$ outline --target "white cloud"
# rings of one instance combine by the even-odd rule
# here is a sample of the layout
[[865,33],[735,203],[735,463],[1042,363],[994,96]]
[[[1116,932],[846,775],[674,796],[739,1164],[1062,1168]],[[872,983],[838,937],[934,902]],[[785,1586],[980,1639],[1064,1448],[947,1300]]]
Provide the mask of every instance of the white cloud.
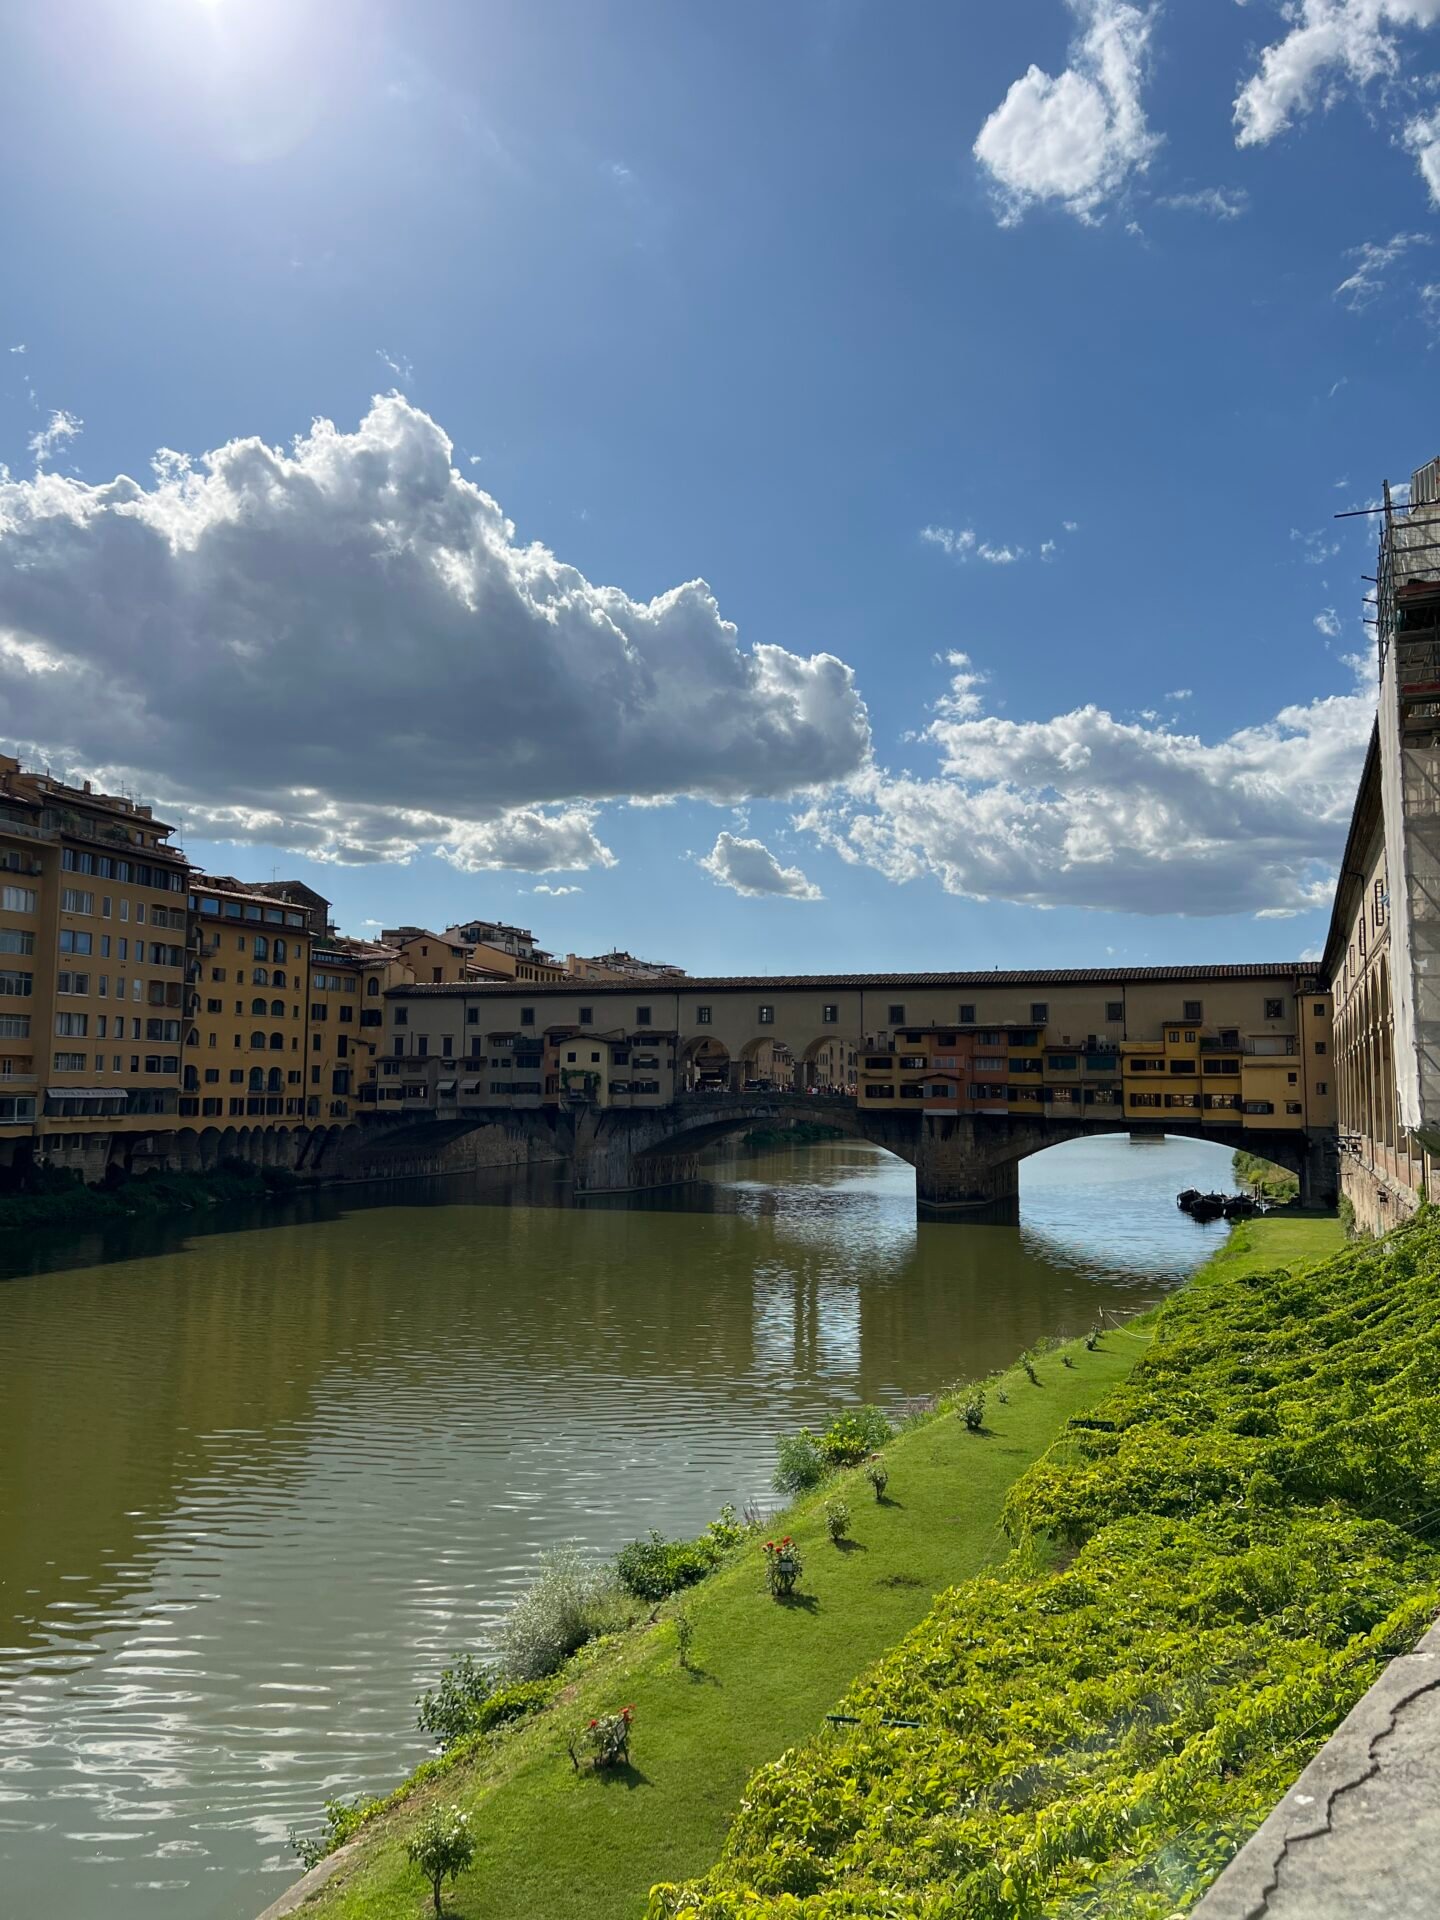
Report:
[[708,871],[718,883],[748,897],[776,896],[807,901],[823,898],[819,888],[807,880],[800,868],[782,866],[774,854],[758,839],[738,838],[722,830],[709,854],[699,859],[698,864]]
[[1063,530],[1068,533],[1073,533],[1078,531],[1079,523],[1072,520],[1064,520],[1062,523]]
[[1180,688],[1169,692],[1164,696],[1168,700],[1176,702],[1188,700],[1193,697],[1193,689],[1187,688]]
[[36,432],[28,441],[29,450],[34,454],[37,468],[43,467],[53,456],[60,445],[78,436],[83,430],[83,421],[65,409],[52,411],[46,427]]
[[975,712],[974,673],[958,668],[960,710],[941,709],[923,736],[939,755],[939,772],[927,778],[869,768],[851,782],[846,799],[814,805],[795,821],[851,862],[868,864],[896,882],[934,876],[949,893],[1048,907],[1068,906],[1199,917],[1267,910],[1302,911],[1323,907],[1330,895],[1374,712],[1373,668],[1355,657],[1352,691],[1285,708],[1268,721],[1211,742],[1149,722],[1123,722],[1093,704],[1044,720],[1014,722]]
[[376,354],[402,385],[407,385],[413,377],[413,365],[409,357],[403,354],[393,355],[384,348],[377,348]]
[[1226,221],[1237,219],[1248,211],[1249,197],[1245,189],[1225,189],[1213,187],[1161,197],[1157,204],[1173,210],[1195,212]]
[[1291,543],[1298,543],[1302,549],[1301,558],[1306,565],[1322,566],[1340,552],[1340,543],[1332,534],[1316,531],[1306,533],[1292,526],[1290,533]]
[[1328,108],[1347,83],[1356,90],[1399,75],[1400,53],[1394,30],[1407,26],[1426,26],[1440,21],[1440,0],[1295,0],[1282,11],[1291,24],[1286,36],[1264,49],[1257,70],[1241,89],[1234,103],[1237,146],[1267,144],[1318,104]]
[[450,441],[429,417],[395,394],[378,400],[353,434],[320,420],[287,452],[236,440],[195,462],[164,455],[148,488],[125,476],[95,487],[51,472],[0,484],[0,642],[0,730],[22,755],[149,793],[208,838],[261,840],[336,860],[405,859],[428,844],[461,868],[565,868],[607,862],[592,809],[607,798],[691,795],[726,803],[827,785],[855,771],[869,755],[868,720],[848,666],[830,655],[801,656],[769,643],[742,649],[705,583],[693,580],[645,602],[589,580],[539,544],[519,545],[497,502],[454,468]]
[[1155,11],[1119,0],[1067,0],[1080,30],[1069,51],[1070,64],[1057,79],[1033,64],[986,122],[974,144],[974,155],[993,180],[1001,224],[1013,225],[1034,205],[1050,201],[1087,223],[1121,190],[1130,174],[1145,170],[1160,140],[1148,130],[1140,96]]
[[548,896],[554,898],[561,898],[581,893],[584,889],[579,885],[566,885],[552,886],[546,883],[540,883],[530,890],[533,894]]
[[[1385,242],[1367,242],[1346,251],[1345,258],[1356,263],[1352,271],[1335,289],[1335,297],[1344,299],[1351,310],[1358,311],[1367,306],[1383,291],[1389,269],[1413,247],[1431,244],[1431,237],[1426,234],[1398,232]],[[1341,379],[1331,390],[1332,396],[1345,381]]]
[[1323,610],[1314,617],[1313,624],[1320,633],[1328,638],[1338,637],[1341,631],[1341,625],[1335,609],[1331,607]]
[[928,525],[920,530],[920,538],[928,543],[938,546],[948,555],[962,562],[974,557],[990,564],[1009,565],[1025,557],[1025,549],[1008,545],[998,546],[986,541],[980,541],[973,528],[959,530],[937,525]]
[[1440,108],[1426,116],[1420,116],[1413,119],[1405,126],[1403,137],[1405,146],[1415,157],[1433,205],[1440,207]]

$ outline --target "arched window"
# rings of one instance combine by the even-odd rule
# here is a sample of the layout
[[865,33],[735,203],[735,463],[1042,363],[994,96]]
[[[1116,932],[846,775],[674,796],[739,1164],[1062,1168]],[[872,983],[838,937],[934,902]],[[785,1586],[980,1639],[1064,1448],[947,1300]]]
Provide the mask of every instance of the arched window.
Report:
[[288,985],[286,972],[282,969],[277,968],[272,973],[271,984],[278,988],[284,988]]
[[283,1078],[280,1068],[270,1070],[268,1077],[268,1090],[272,1092],[278,1092],[283,1090]]
[[283,1018],[285,1011],[284,1001],[277,999],[270,1002],[270,1012],[272,1016]]
[[377,976],[372,976],[368,979],[366,989],[367,997],[374,997],[378,996],[380,989],[380,984]]
[[264,967],[255,967],[252,972],[252,985],[270,985],[270,978],[268,970]]
[[287,960],[288,956],[285,939],[277,937],[273,943],[273,957],[276,962],[283,962]]
[[269,955],[269,943],[266,937],[258,935],[254,939],[254,954],[257,959],[266,959]]
[[256,997],[251,1000],[251,1015],[263,1017],[267,1015],[267,1001],[262,997]]
[[257,1051],[266,1050],[267,1046],[266,1035],[262,1032],[252,1031],[250,1038],[250,1048]]
[[269,1046],[270,1050],[275,1051],[279,1051],[284,1049],[285,1042],[284,1035],[280,1033],[273,1033],[270,1035]]
[[250,1071],[249,1080],[249,1089],[253,1092],[259,1092],[264,1090],[264,1070],[257,1067]]

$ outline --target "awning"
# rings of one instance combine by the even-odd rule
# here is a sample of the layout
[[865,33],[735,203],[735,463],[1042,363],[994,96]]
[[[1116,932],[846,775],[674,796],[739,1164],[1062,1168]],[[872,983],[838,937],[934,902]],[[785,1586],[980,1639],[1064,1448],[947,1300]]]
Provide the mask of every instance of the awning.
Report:
[[91,1089],[67,1087],[57,1088],[46,1088],[46,1098],[58,1100],[111,1100],[128,1101],[128,1092],[124,1089],[111,1088]]
[[439,1081],[437,1088],[437,1092],[441,1094],[453,1094],[456,1089],[456,1081],[453,1079]]
[[461,1094],[475,1093],[480,1090],[481,1082],[477,1079],[468,1079],[461,1081],[459,1089]]

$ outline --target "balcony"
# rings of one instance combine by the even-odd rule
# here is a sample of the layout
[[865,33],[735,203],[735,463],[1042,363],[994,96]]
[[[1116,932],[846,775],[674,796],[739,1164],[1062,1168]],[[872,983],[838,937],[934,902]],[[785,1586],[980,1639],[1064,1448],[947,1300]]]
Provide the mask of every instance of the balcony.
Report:
[[22,1086],[32,1086],[37,1084],[38,1076],[32,1072],[20,1072],[2,1071],[0,1075],[0,1089]]

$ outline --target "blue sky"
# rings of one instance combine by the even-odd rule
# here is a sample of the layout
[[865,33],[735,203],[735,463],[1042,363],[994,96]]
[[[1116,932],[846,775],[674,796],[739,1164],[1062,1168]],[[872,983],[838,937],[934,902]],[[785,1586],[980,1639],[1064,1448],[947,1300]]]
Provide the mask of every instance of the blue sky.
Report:
[[56,0],[6,17],[0,95],[5,174],[0,369],[0,740],[57,768],[127,784],[180,819],[192,859],[216,871],[303,876],[335,900],[340,925],[518,918],[561,953],[620,945],[700,971],[1085,964],[1289,957],[1318,948],[1372,705],[1361,601],[1373,530],[1331,519],[1428,458],[1440,304],[1440,0],[1009,1],[1009,5],[749,4],[251,0]]

